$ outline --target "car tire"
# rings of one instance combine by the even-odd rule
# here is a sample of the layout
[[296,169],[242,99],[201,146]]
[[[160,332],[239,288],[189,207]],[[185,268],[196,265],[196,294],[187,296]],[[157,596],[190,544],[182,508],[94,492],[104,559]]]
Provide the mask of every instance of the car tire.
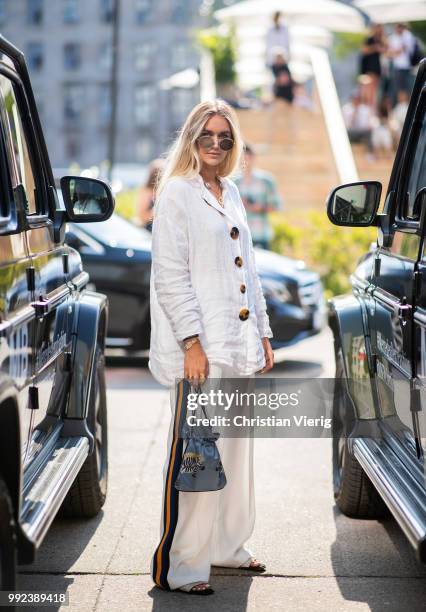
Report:
[[105,374],[105,359],[102,349],[98,347],[95,354],[95,362],[92,387],[90,392],[89,409],[87,420],[89,428],[94,437],[94,451],[88,456],[61,507],[60,516],[70,518],[84,517],[88,518],[96,516],[104,504],[106,498],[108,477],[108,448],[106,391]]
[[16,528],[13,511],[13,505],[8,490],[4,482],[0,477],[0,591],[14,591],[16,587]]
[[342,349],[340,347],[336,354],[336,368],[335,389],[333,405],[333,475],[334,497],[337,506],[345,515],[355,518],[383,518],[389,515],[389,510],[357,460],[350,452],[347,439],[355,424],[355,416],[352,404],[348,396],[344,379],[345,373]]

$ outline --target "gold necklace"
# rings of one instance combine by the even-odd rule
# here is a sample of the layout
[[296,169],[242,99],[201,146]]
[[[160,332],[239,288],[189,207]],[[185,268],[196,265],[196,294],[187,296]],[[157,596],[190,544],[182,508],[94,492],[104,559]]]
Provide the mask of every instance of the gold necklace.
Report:
[[215,196],[220,206],[224,207],[223,198],[223,192],[222,185],[219,179],[216,179],[219,185],[219,195],[216,195],[215,191],[214,191],[212,186],[209,182],[205,181],[204,182],[205,185],[208,190],[212,192]]

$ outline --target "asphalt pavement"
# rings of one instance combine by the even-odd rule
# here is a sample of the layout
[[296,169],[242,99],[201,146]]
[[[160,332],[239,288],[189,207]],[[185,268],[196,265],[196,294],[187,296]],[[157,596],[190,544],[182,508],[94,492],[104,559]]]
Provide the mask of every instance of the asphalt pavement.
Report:
[[[57,520],[51,529],[34,564],[20,568],[19,589],[68,592],[70,611],[212,611],[234,612],[253,611],[306,612],[369,611],[424,611],[426,607],[426,567],[418,563],[410,546],[392,518],[385,521],[355,520],[343,516],[334,505],[331,480],[331,439],[256,439],[255,445],[256,526],[250,545],[259,560],[267,564],[267,574],[250,576],[246,571],[213,569],[210,581],[217,593],[205,598],[161,591],[154,586],[150,578],[149,562],[159,536],[162,474],[170,412],[168,392],[154,381],[146,368],[121,366],[119,362],[108,368],[109,450],[110,476],[107,502],[99,516],[90,520]],[[275,375],[333,377],[334,363],[330,331],[325,332],[292,348],[277,350]]]

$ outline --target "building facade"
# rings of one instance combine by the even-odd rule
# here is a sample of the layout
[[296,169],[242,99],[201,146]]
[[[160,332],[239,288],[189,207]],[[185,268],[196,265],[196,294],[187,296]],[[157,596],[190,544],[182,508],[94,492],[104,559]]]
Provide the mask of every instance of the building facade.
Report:
[[[108,158],[108,140],[111,121],[111,87],[113,54],[114,0],[0,0],[0,32],[25,53],[42,122],[54,168],[63,169],[76,162],[83,167],[102,164]],[[144,164],[164,152],[190,109],[199,101],[199,87],[166,89],[160,87],[161,81],[182,70],[199,67],[199,53],[195,41],[196,29],[204,24],[206,18],[200,15],[200,0],[119,0],[117,98],[116,164]]]

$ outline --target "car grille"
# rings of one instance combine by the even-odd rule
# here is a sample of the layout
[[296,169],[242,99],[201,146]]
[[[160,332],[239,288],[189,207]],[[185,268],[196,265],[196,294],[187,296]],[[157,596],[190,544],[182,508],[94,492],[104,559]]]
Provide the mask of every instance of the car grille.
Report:
[[299,285],[298,291],[300,303],[303,307],[319,306],[323,300],[323,288],[321,283],[318,279],[318,281],[311,282],[303,285]]

